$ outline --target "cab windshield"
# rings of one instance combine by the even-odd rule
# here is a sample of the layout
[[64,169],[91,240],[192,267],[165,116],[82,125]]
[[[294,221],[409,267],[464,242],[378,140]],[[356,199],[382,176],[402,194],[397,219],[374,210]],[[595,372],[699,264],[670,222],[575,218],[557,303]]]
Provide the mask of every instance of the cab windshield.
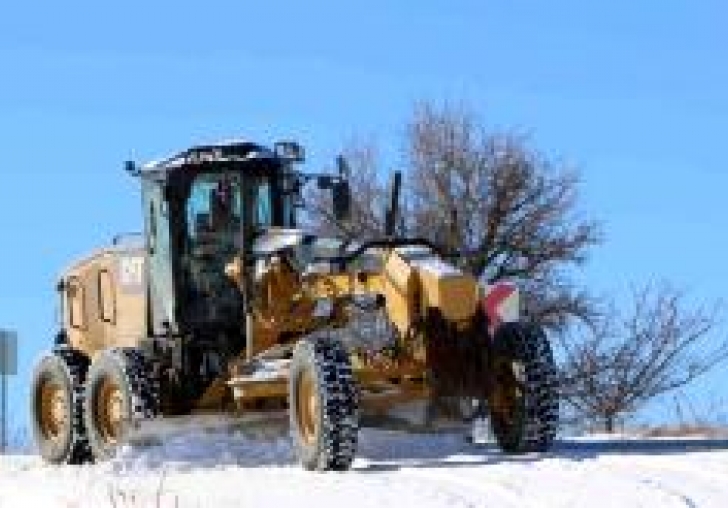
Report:
[[246,227],[253,233],[275,225],[275,213],[273,187],[270,177],[238,174],[227,173],[202,173],[195,178],[192,184],[186,207],[186,217],[188,238],[192,244],[206,244],[211,243],[240,247],[239,240]]

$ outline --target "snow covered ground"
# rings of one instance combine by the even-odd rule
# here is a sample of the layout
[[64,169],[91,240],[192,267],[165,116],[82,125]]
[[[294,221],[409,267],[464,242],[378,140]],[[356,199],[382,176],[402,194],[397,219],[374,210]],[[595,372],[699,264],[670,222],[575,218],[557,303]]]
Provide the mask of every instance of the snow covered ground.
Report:
[[44,465],[36,455],[0,456],[0,508],[21,507],[233,507],[404,507],[513,506],[524,507],[583,506],[728,507],[728,440],[652,440],[592,438],[560,441],[550,454],[504,457],[491,445],[469,445],[458,435],[421,435],[366,429],[361,432],[360,454],[351,473],[306,473],[295,464],[290,444],[282,433],[263,435],[226,431],[188,432],[168,438],[163,444],[125,449],[114,462],[82,467],[55,467]]

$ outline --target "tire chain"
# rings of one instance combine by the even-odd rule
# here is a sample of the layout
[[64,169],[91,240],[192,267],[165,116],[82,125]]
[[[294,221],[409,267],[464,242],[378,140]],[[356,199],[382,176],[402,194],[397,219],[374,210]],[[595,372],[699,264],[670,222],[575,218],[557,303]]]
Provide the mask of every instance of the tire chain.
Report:
[[528,452],[536,451],[540,452],[545,451],[550,447],[555,437],[558,426],[559,412],[558,391],[559,393],[558,377],[552,351],[546,336],[538,327],[532,325],[520,330],[513,336],[518,355],[525,363],[526,384],[525,391],[526,420],[524,432],[523,451]]
[[317,381],[322,400],[323,422],[322,437],[325,441],[323,445],[325,452],[320,458],[319,469],[345,470],[349,468],[356,453],[358,438],[358,417],[359,395],[353,376],[348,354],[339,341],[326,337],[312,342],[314,359],[318,372]]
[[72,396],[71,405],[71,424],[72,442],[70,452],[66,459],[66,463],[76,465],[91,462],[93,457],[89,443],[83,416],[85,393],[85,384],[89,361],[81,354],[67,347],[56,347],[52,353],[62,360],[66,367],[71,383]]
[[128,382],[130,388],[131,404],[131,418],[132,424],[158,417],[160,410],[160,385],[158,379],[153,374],[152,364],[139,350],[132,348],[116,348],[110,351],[118,358]]

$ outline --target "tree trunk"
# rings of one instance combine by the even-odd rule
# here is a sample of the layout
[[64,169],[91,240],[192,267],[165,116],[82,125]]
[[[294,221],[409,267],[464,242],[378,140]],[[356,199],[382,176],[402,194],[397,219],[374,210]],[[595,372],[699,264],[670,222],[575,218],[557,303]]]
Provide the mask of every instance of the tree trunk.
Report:
[[606,415],[604,420],[605,428],[606,433],[611,434],[615,433],[614,432],[614,415]]

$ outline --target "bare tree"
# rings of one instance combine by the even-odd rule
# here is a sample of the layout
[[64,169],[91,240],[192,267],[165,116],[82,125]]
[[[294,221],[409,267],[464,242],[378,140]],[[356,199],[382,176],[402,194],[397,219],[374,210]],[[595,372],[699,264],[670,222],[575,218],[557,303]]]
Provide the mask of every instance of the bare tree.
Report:
[[688,384],[728,358],[728,340],[714,341],[710,336],[717,322],[718,308],[690,307],[686,302],[684,293],[665,284],[651,285],[635,292],[631,307],[621,316],[614,306],[597,322],[592,323],[588,336],[570,343],[565,339],[562,344],[565,358],[563,366],[563,399],[580,419],[602,424],[606,432],[613,432],[619,418],[637,411],[654,398]]
[[[600,240],[599,224],[580,216],[577,209],[579,176],[576,171],[553,162],[531,147],[525,137],[489,132],[472,112],[463,107],[435,107],[425,104],[417,108],[406,129],[404,164],[405,185],[397,229],[398,234],[429,238],[464,269],[489,282],[507,279],[521,282],[526,313],[552,329],[563,330],[570,317],[593,318],[594,303],[587,293],[574,286],[565,274],[568,267],[579,265],[585,260],[588,249]],[[328,207],[319,194],[310,200],[314,209],[311,219],[319,230],[363,238],[382,235],[388,186],[375,149],[368,145],[353,146],[347,152],[352,167],[353,217],[348,224],[338,224],[324,213]]]

